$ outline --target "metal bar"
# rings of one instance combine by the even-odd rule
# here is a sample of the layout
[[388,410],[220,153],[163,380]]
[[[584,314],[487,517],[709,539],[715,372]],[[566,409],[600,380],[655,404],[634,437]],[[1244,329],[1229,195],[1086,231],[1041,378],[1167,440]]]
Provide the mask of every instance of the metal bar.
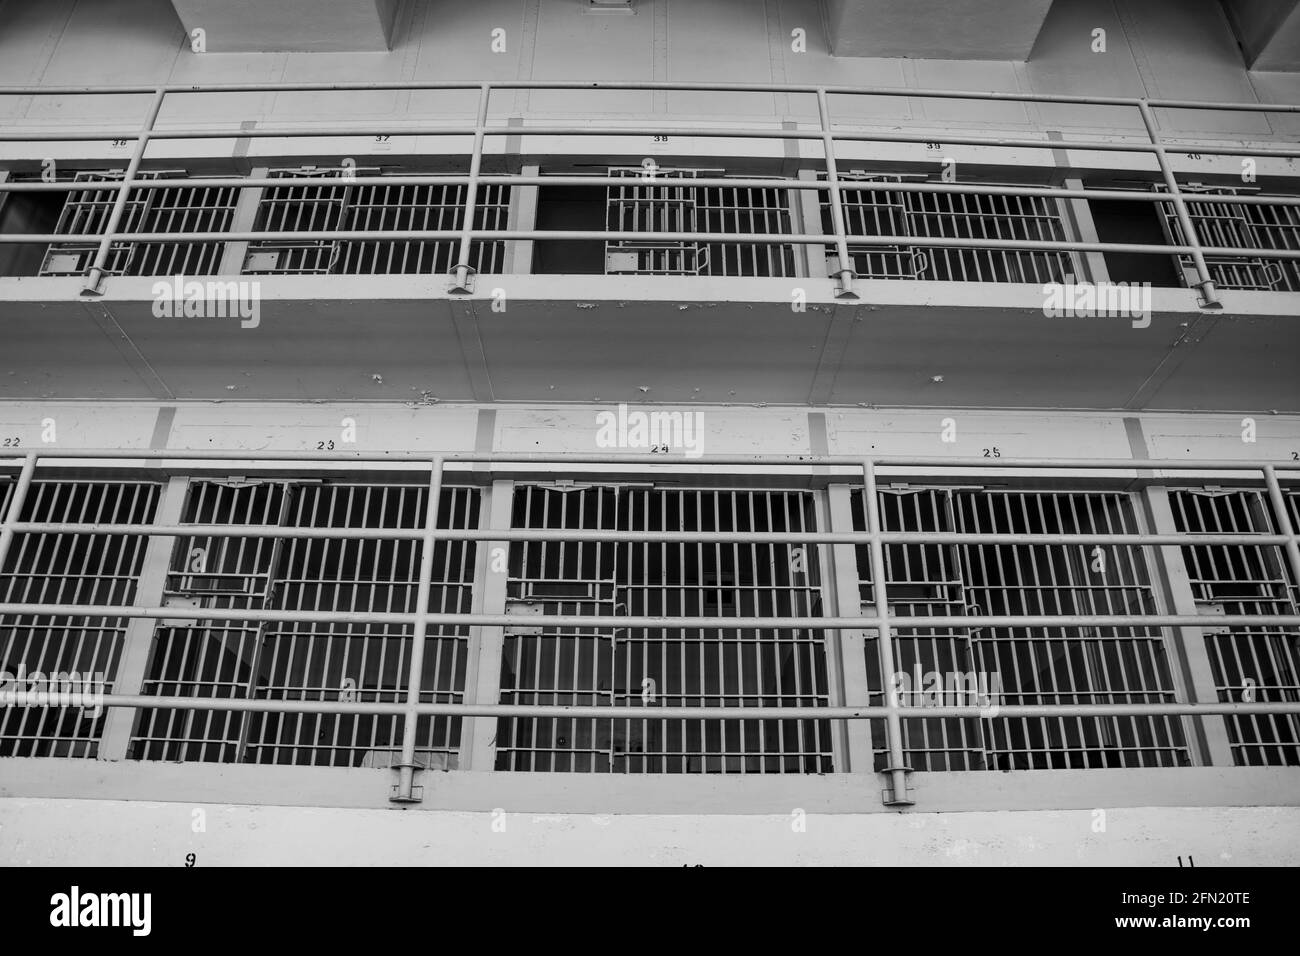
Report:
[[443,475],[443,462],[439,456],[432,460],[421,549],[420,574],[417,590],[411,654],[408,673],[407,702],[403,724],[403,736],[398,785],[392,799],[396,802],[418,802],[413,792],[416,744],[419,713],[416,707],[420,702],[425,642],[430,619],[429,605],[434,567],[435,538]]
[[[1300,472],[1300,464],[1291,461],[1191,459],[1048,458],[892,456],[884,455],[872,459],[878,467],[915,466],[933,468],[1108,470],[1223,471],[1261,471],[1267,465],[1281,471]],[[427,454],[419,452],[397,452],[279,450],[157,449],[138,450],[49,448],[25,453],[0,454],[0,461],[20,459],[32,454],[41,459],[99,459],[125,461],[194,461],[217,460],[234,464],[251,461],[378,462],[429,462]],[[442,453],[443,462],[485,463],[604,464],[653,464],[662,469],[667,463],[663,454],[602,453],[488,452],[471,451]],[[791,454],[729,454],[703,455],[681,460],[690,465],[804,466],[843,465],[861,469],[863,458],[845,455]]]
[[[113,707],[274,713],[403,715],[412,710],[421,716],[578,718],[583,719],[647,719],[734,720],[740,718],[758,720],[813,719],[865,719],[886,717],[891,710],[888,706],[798,707],[755,707],[751,708],[643,706],[620,707],[614,715],[608,706],[569,705],[404,703],[253,699],[123,695],[109,694],[94,702],[103,707]],[[892,708],[894,715],[902,710],[919,717],[1013,718],[1267,714],[1281,715],[1300,713],[1300,702],[1250,703],[1200,703],[1057,705],[999,705],[996,716],[988,713],[989,709],[976,706],[935,706]],[[15,690],[0,692],[0,705],[8,704]]]
[[[171,93],[414,90],[438,90],[477,89],[485,85],[502,90],[570,89],[575,90],[688,90],[751,92],[816,93],[820,90],[833,94],[899,97],[948,98],[994,101],[1064,103],[1091,105],[1137,106],[1140,101],[1136,98],[1013,92],[837,86],[822,87],[796,84],[724,83],[693,81],[653,81],[649,82],[500,80],[484,83],[480,81],[398,81],[196,84],[168,84],[162,88]],[[1,86],[0,96],[63,95],[105,95],[154,93],[157,87],[129,85],[95,87],[73,86]],[[1267,112],[1300,112],[1300,105],[1275,103],[1228,103],[1209,101],[1154,99],[1146,101],[1153,106],[1170,108]]]
[[16,532],[17,521],[32,482],[38,454],[34,451],[26,453],[4,520],[0,525],[0,571],[4,568],[6,558]]
[[[405,624],[415,622],[414,613],[208,608],[144,607],[55,603],[12,603],[0,603],[0,614],[72,614],[91,617],[176,618],[203,620],[240,620],[252,622],[375,623]],[[962,625],[989,627],[1176,626],[1204,626],[1205,618],[1199,615],[971,615],[962,617]],[[750,628],[830,629],[862,628],[862,617],[828,617],[788,616],[780,617],[726,617],[727,629]],[[717,628],[717,616],[612,616],[601,620],[623,628]],[[430,613],[426,622],[431,625],[464,625],[517,626],[519,618],[508,614]],[[1216,615],[1214,623],[1225,626],[1274,625],[1300,626],[1300,615]],[[547,615],[546,626],[591,627],[591,617],[579,615]],[[933,616],[894,615],[894,624],[909,627],[934,625]]]
[[1222,305],[1217,298],[1212,277],[1198,235],[1160,137],[1153,112],[1149,104],[1143,101],[1137,105],[1149,137],[1172,203],[1186,241],[1192,247],[1191,254],[1199,280],[1197,284],[1201,292],[1201,305],[1206,308],[1219,309]]
[[490,87],[485,83],[480,89],[473,144],[462,216],[459,254],[455,272],[455,281],[449,291],[454,294],[467,294],[471,291],[469,286],[470,252],[474,231],[474,221],[485,134],[489,108]]
[[[839,191],[973,194],[977,195],[1112,200],[1159,204],[1168,201],[1165,194],[1139,190],[1118,190],[1065,188],[968,183],[916,182],[887,182],[840,179]],[[227,188],[289,186],[340,186],[340,178],[309,175],[298,177],[270,177],[254,175],[246,178],[234,177],[187,178],[182,182],[186,188]],[[830,190],[827,181],[813,178],[747,177],[708,178],[691,179],[691,186],[718,188],[793,189],[805,192]],[[568,185],[589,186],[628,185],[626,178],[595,175],[537,175],[489,174],[478,177],[481,185]],[[468,181],[467,174],[411,174],[388,176],[359,176],[345,181],[349,186],[460,185]],[[121,188],[117,182],[0,182],[0,192],[75,192],[106,191]],[[1300,206],[1300,196],[1233,194],[1214,194],[1213,201],[1203,196],[1185,195],[1187,203],[1221,202],[1235,205]],[[177,188],[175,178],[137,181],[136,191]]]
[[875,626],[877,630],[881,670],[885,691],[886,732],[889,760],[886,770],[891,775],[892,787],[886,803],[893,805],[904,805],[912,802],[908,796],[907,783],[908,769],[905,764],[902,723],[899,711],[900,704],[895,689],[894,676],[897,671],[893,645],[893,633],[888,602],[884,547],[879,537],[882,527],[874,462],[868,460],[863,463],[865,511],[868,531],[873,535],[871,543],[872,590],[876,611]]
[[[558,127],[501,126],[484,129],[484,136],[591,136],[614,137],[668,135],[681,137],[763,139],[822,139],[820,131],[777,128],[651,127],[562,126]],[[164,129],[155,131],[150,138],[161,140],[196,140],[258,138],[307,139],[369,137],[377,135],[434,136],[463,136],[478,135],[472,127],[388,126],[378,127],[265,127],[244,130]],[[1049,150],[1056,149],[1108,152],[1155,153],[1150,143],[1134,142],[1021,139],[959,136],[945,138],[945,145]],[[46,131],[0,132],[0,142],[61,142],[106,141],[130,138],[133,134],[96,132],[78,133],[53,133]],[[1292,160],[1297,154],[1297,149],[1244,146],[1221,147],[1210,145],[1188,144],[1185,149],[1210,155],[1273,157]],[[841,129],[831,134],[841,141],[921,144],[934,141],[931,134],[880,133]]]
[[839,189],[839,182],[828,102],[825,90],[819,89],[817,93],[819,120],[821,128],[826,176],[832,215],[832,221],[838,258],[838,275],[840,282],[836,298],[856,300],[860,297],[853,290],[854,272],[848,246],[842,196]]
[[[484,528],[438,529],[434,536],[440,540],[524,541],[673,542],[798,544],[806,541],[821,544],[867,544],[874,536],[869,532],[840,531],[826,532],[715,532],[686,530],[634,531],[539,528],[502,529],[496,533]],[[1180,545],[1285,544],[1291,539],[1285,534],[1208,533],[1114,534],[1061,534],[950,532],[880,532],[879,539],[887,543],[964,544],[1047,544]],[[13,526],[16,533],[136,534],[163,535],[197,534],[212,537],[314,538],[388,540],[420,539],[424,533],[418,529],[288,527],[280,525],[150,525],[56,522],[18,522]]]
[[103,235],[82,291],[82,295],[99,295],[105,268],[111,248],[127,204],[129,194],[142,161],[155,123],[166,95],[165,88],[158,88],[148,110],[144,124],[135,138],[135,144],[131,158],[121,181],[119,190],[105,226]]
[[[592,230],[483,230],[473,230],[473,236],[483,240],[589,241],[595,239],[677,243],[684,241],[770,245],[778,235],[780,243],[821,245],[827,243],[828,236],[791,234],[674,232],[639,233],[632,231],[609,232]],[[393,241],[427,239],[459,239],[464,235],[462,230],[393,230],[380,233],[360,230],[316,230],[312,231],[130,233],[132,242],[269,241],[313,241],[336,240],[363,241]],[[854,236],[852,244],[879,246],[911,245],[947,248],[1120,252],[1159,254],[1193,254],[1192,246],[1122,243],[1095,243],[1046,240],[968,239],[945,237],[926,237],[921,242],[915,237],[893,236]],[[68,236],[57,234],[6,234],[0,235],[0,243],[68,242]],[[1212,255],[1258,257],[1262,252],[1257,248],[1231,247],[1202,247],[1204,252]],[[1300,250],[1268,250],[1268,258],[1300,259]]]
[[[822,131],[790,129],[779,127],[665,127],[555,126],[536,127],[503,125],[482,129],[482,136],[537,136],[636,137],[666,135],[687,138],[755,139],[824,139]],[[261,127],[253,129],[220,129],[166,128],[155,131],[150,138],[158,140],[200,140],[253,138],[308,139],[371,137],[378,135],[419,136],[480,136],[474,127],[390,126],[335,127]],[[1036,149],[1073,149],[1083,151],[1150,153],[1154,151],[1150,144],[1138,142],[1052,140],[979,137],[948,137],[944,145]],[[121,134],[95,133],[54,133],[34,132],[0,132],[0,142],[102,141],[130,138]],[[924,144],[933,140],[925,134],[881,133],[841,130],[830,133],[833,137],[846,141]],[[1289,158],[1295,155],[1294,151],[1244,147],[1229,151],[1235,154]]]
[[1285,550],[1295,586],[1300,589],[1300,547],[1297,543],[1296,530],[1291,519],[1289,510],[1276,476],[1276,471],[1273,466],[1265,465],[1263,470],[1269,496],[1278,524],[1284,535],[1283,546]]
[[[873,236],[854,236],[853,245],[887,246],[908,245],[924,247],[988,250],[995,249],[1022,249],[1028,251],[1128,252],[1165,255],[1172,254],[1192,254],[1197,250],[1187,245],[1164,245],[1036,240],[968,239],[935,237]],[[589,241],[595,239],[671,242],[729,243],[769,245],[778,235],[781,243],[815,245],[826,244],[825,235],[708,233],[690,232],[657,233],[539,230],[475,230],[473,235],[482,240],[530,240]],[[132,241],[159,243],[216,241],[310,241],[314,240],[393,241],[463,237],[460,230],[396,230],[381,233],[351,230],[305,232],[226,232],[130,233]],[[1203,254],[1233,258],[1300,259],[1300,249],[1262,250],[1258,248],[1203,246],[1199,248]],[[67,243],[70,237],[58,234],[7,234],[0,234],[0,243]]]

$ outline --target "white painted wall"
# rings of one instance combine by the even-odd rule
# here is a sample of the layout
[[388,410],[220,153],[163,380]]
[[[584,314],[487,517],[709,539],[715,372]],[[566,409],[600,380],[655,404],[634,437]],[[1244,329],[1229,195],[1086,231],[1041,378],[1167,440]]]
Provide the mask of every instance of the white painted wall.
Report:
[[[600,453],[598,414],[617,410],[617,404],[513,405],[426,404],[417,400],[404,404],[358,401],[354,403],[181,403],[25,401],[0,402],[0,438],[18,439],[16,455],[26,448],[125,449],[314,450],[319,441],[335,441],[337,450],[364,452],[413,451],[436,452],[477,451],[569,453]],[[864,409],[846,407],[674,405],[650,403],[630,408],[702,414],[701,454],[821,454],[867,456],[977,457],[995,445],[1004,458],[1139,458],[1124,420],[1137,420],[1150,458],[1289,461],[1300,448],[1300,416],[1254,413],[1254,442],[1246,441],[1241,414],[1086,412],[935,408]],[[355,422],[356,443],[342,444],[344,418]],[[943,441],[946,418],[955,421],[955,442]],[[41,441],[51,418],[55,424],[56,443]],[[690,464],[675,452],[673,465]]]
[[[499,0],[407,2],[398,10],[393,49],[386,53],[194,53],[169,0],[6,0],[0,3],[0,84],[70,85],[418,80],[674,80],[847,85],[1136,96],[1238,101],[1300,102],[1300,73],[1249,73],[1218,0],[1056,0],[1027,62],[831,56],[821,0],[638,0],[635,16],[584,15],[577,0]],[[371,93],[231,94],[170,102],[162,121],[406,120],[424,116],[463,115],[474,103],[474,93],[380,91]],[[610,92],[519,91],[496,100],[496,115],[691,116],[745,120],[816,117],[813,98],[770,93]],[[934,128],[996,126],[1140,130],[1138,117],[1098,107],[834,97],[831,109],[848,120],[897,122]],[[148,98],[0,98],[0,120],[36,125],[133,121],[142,116]],[[1188,132],[1295,135],[1300,117],[1172,111],[1159,117],[1165,129]],[[1106,51],[1093,53],[1093,30],[1105,30]],[[495,29],[504,30],[505,52],[491,50]],[[805,31],[806,50],[794,50],[794,30]]]
[[[1095,810],[880,814],[682,815],[625,815],[439,812],[0,798],[0,862],[9,865],[183,865],[187,854],[195,853],[197,865],[691,865],[915,865],[1178,866],[1177,857],[1193,857],[1197,866],[1292,866],[1300,864],[1300,808],[1143,808]],[[202,809],[205,832],[194,832],[197,809]]]

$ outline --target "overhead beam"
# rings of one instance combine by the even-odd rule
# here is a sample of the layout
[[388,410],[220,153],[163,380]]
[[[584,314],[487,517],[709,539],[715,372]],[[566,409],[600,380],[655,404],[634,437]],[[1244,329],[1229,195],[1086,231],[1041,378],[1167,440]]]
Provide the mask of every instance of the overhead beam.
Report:
[[1300,0],[1225,0],[1224,6],[1242,49],[1246,64],[1251,70],[1300,72]]
[[[393,28],[399,0],[172,0],[177,15],[197,52],[214,53],[247,52],[385,52],[391,48]],[[202,30],[202,45],[194,46],[195,30]]]
[[1053,0],[1001,0],[997,4],[981,0],[824,0],[831,47],[834,56],[857,57],[901,57],[927,59],[1027,60]]

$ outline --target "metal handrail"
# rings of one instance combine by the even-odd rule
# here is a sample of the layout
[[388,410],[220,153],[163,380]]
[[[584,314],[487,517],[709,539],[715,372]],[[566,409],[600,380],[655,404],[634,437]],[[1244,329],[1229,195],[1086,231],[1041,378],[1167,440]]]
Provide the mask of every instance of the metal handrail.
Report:
[[[414,641],[405,701],[385,704],[341,700],[295,701],[105,695],[101,702],[108,707],[349,714],[399,714],[405,717],[396,801],[413,801],[417,719],[421,715],[472,717],[562,717],[686,719],[886,719],[891,803],[909,803],[901,721],[908,708],[891,692],[882,706],[748,708],[667,706],[617,708],[586,706],[421,703],[423,641],[430,627],[511,626],[519,619],[507,614],[429,612],[434,547],[439,540],[602,540],[869,544],[876,616],[715,617],[658,615],[546,615],[547,627],[875,630],[884,673],[894,673],[892,629],[934,626],[939,617],[892,614],[884,558],[885,543],[1102,543],[1150,546],[1213,544],[1283,545],[1294,581],[1300,582],[1300,537],[1293,526],[1276,472],[1297,467],[1285,462],[1134,459],[1000,459],[887,456],[867,458],[839,455],[711,455],[687,460],[692,464],[754,466],[794,464],[810,467],[844,464],[861,468],[867,527],[864,532],[626,532],[567,529],[439,529],[435,523],[448,463],[642,464],[664,466],[663,455],[627,454],[466,452],[444,454],[286,451],[78,450],[27,451],[0,530],[0,568],[16,534],[45,532],[160,536],[420,539],[421,573],[414,612],[360,612],[21,603],[0,603],[0,614],[150,619],[412,625]],[[423,528],[346,529],[219,525],[133,525],[19,521],[40,459],[135,461],[158,460],[422,462],[430,468]],[[1280,528],[1279,534],[1060,534],[1050,535],[883,531],[877,493],[879,467],[918,466],[1018,469],[1213,471],[1255,473],[1264,480]],[[998,715],[1015,717],[1300,714],[1300,702],[1200,703],[998,705]],[[1205,625],[1204,616],[1169,614],[1007,616],[977,614],[960,618],[964,627],[1195,627]],[[1215,615],[1215,626],[1300,626],[1300,615]],[[986,717],[985,710],[975,706],[926,707],[926,717]]]
[[[824,188],[828,192],[833,232],[820,238],[780,236],[782,242],[834,244],[838,249],[838,297],[856,300],[848,245],[894,245],[899,237],[850,237],[846,229],[842,191],[851,185],[840,180],[835,157],[835,142],[928,143],[932,137],[904,132],[872,132],[837,127],[830,112],[830,95],[906,97],[1113,106],[1139,110],[1147,142],[1039,140],[998,137],[946,137],[949,145],[1150,153],[1155,158],[1168,191],[1157,198],[1136,194],[1112,198],[1171,202],[1188,244],[1168,247],[1096,243],[1060,244],[977,242],[964,246],[955,241],[926,243],[958,248],[1154,252],[1191,256],[1203,308],[1221,308],[1206,255],[1242,257],[1259,250],[1202,246],[1190,217],[1188,202],[1178,186],[1153,111],[1157,109],[1300,113],[1300,105],[1214,102],[1006,92],[784,84],[671,82],[492,81],[235,84],[80,87],[0,86],[0,96],[152,94],[143,125],[135,131],[82,132],[0,131],[0,142],[132,140],[135,144],[82,292],[99,296],[112,243],[125,236],[143,242],[145,237],[119,231],[129,191],[142,185],[136,176],[150,140],[293,137],[330,137],[389,134],[474,137],[468,174],[464,177],[408,178],[413,183],[453,181],[466,186],[460,229],[444,237],[441,231],[402,233],[401,238],[459,238],[452,293],[469,293],[471,246],[475,239],[537,239],[537,232],[474,229],[478,185],[499,180],[481,175],[484,142],[490,136],[559,135],[672,135],[699,138],[751,138],[822,141],[827,180],[796,188]],[[493,90],[661,90],[809,94],[817,97],[818,129],[656,127],[601,125],[517,126],[489,125],[490,99]],[[254,129],[159,128],[156,121],[167,96],[208,93],[379,90],[477,90],[479,94],[474,126],[360,127],[265,127]],[[1297,150],[1254,146],[1196,146],[1202,154],[1295,157]],[[623,235],[583,231],[545,234],[550,240],[612,238]],[[710,234],[681,233],[672,238],[699,241],[758,242],[730,235],[723,239]],[[215,237],[206,233],[171,233],[153,241],[176,242]],[[0,237],[4,242],[51,242],[45,235],[12,235]],[[37,184],[0,184],[0,192],[24,190]],[[242,234],[215,234],[218,239],[243,242]],[[41,183],[55,192],[72,184]],[[326,234],[326,238],[353,238],[342,232]],[[1002,195],[1032,195],[1028,192],[998,192]],[[250,234],[259,240],[280,234]],[[1295,258],[1295,253],[1279,252],[1279,258]],[[372,231],[359,238],[374,239]]]

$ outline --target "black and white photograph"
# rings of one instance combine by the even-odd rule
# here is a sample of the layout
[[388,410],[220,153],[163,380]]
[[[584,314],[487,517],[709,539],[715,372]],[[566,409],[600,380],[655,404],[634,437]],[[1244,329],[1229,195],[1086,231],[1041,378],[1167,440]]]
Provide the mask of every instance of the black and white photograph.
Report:
[[[998,893],[1024,893],[1025,932],[1174,941],[1195,932],[1231,947],[1269,930],[1268,872],[1300,864],[1300,0],[0,0],[0,862],[32,898],[5,915],[5,927],[89,942],[169,937],[181,894],[376,893],[373,868],[677,868],[684,882],[584,888],[585,908],[621,910],[610,895],[747,908],[771,894],[708,869],[864,867],[878,908],[920,921],[901,940],[946,933],[950,892],[1020,919]],[[348,929],[384,936],[455,897],[390,876],[396,897],[346,903]],[[287,932],[291,895],[268,912],[270,940]],[[238,941],[234,910],[199,932]],[[276,878],[286,866],[349,872]]]

